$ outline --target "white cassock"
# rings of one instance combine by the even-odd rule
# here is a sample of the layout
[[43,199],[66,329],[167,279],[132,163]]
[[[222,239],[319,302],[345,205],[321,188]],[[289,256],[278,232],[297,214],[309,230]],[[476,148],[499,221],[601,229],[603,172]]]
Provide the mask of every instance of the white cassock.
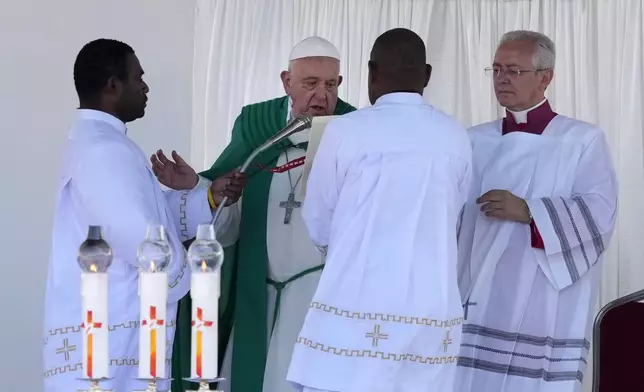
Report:
[[[289,194],[293,192],[298,202],[302,183],[303,165],[286,172],[273,174],[269,194],[269,200],[267,208],[267,246],[270,279],[276,282],[290,282],[281,290],[279,310],[275,321],[274,312],[277,296],[277,291],[275,285],[267,285],[268,293],[267,322],[268,340],[269,344],[262,392],[291,391],[292,387],[286,377],[294,345],[303,324],[305,316],[321,275],[320,269],[299,275],[324,264],[324,258],[309,239],[303,219],[297,208],[292,212],[289,224],[284,223],[286,210],[279,205],[288,200]],[[222,369],[222,377],[226,379],[217,386],[224,391],[230,391],[230,379],[233,339],[231,335]],[[286,150],[280,155],[276,167],[305,156],[306,150],[294,147]],[[296,146],[309,140],[310,129],[293,135],[288,139]],[[241,215],[241,201],[226,209],[237,208]],[[238,221],[230,220],[230,226],[239,225]],[[290,106],[286,116],[290,118]]]
[[[457,392],[571,392],[580,390],[589,351],[594,302],[601,271],[601,260],[614,228],[617,204],[617,183],[604,133],[596,126],[562,116],[555,116],[541,135],[515,132],[502,136],[500,120],[474,127],[469,131],[473,146],[474,175],[469,201],[464,210],[459,237],[459,284],[467,311],[457,376]],[[492,189],[506,190],[527,201],[546,250],[532,248],[530,225],[484,217],[475,201],[477,197]]]
[[412,392],[451,391],[461,335],[462,311],[456,276],[456,226],[460,211],[466,199],[470,181],[471,147],[465,131],[454,119],[425,103],[421,95],[410,93],[395,93],[382,96],[373,106],[341,116],[327,125],[313,164],[302,213],[311,239],[318,247],[328,246],[326,265],[293,352],[288,378],[300,391],[319,390],[343,392]]
[[[77,380],[82,377],[81,302],[80,278],[81,272],[76,260],[78,248],[86,237],[89,224],[103,226],[105,238],[113,250],[114,258],[109,271],[108,329],[109,333],[109,375],[114,379],[100,385],[118,392],[130,392],[137,389],[145,390],[146,383],[134,380],[138,377],[138,339],[140,323],[139,314],[137,249],[145,237],[147,224],[161,224],[165,226],[173,252],[172,264],[169,268],[166,347],[166,376],[170,376],[170,363],[178,300],[188,292],[190,283],[190,270],[185,261],[184,250],[179,233],[188,238],[195,237],[198,224],[209,223],[212,216],[207,199],[207,188],[202,181],[193,191],[163,192],[149,166],[147,157],[135,143],[127,137],[125,124],[109,114],[92,110],[79,110],[76,121],[69,134],[64,154],[55,215],[46,296],[43,357],[44,363],[44,392],[67,392],[89,388],[89,383]],[[169,384],[161,383],[160,388],[169,388]]]

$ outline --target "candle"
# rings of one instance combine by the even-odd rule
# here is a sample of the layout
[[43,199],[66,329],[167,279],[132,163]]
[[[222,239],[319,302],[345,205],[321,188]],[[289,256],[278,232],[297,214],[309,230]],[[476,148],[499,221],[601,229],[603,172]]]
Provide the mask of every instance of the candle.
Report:
[[220,280],[218,272],[205,272],[203,273],[192,273],[191,278],[192,320],[192,342],[191,377],[199,379],[216,379],[218,374],[218,309],[219,287]]
[[215,233],[213,225],[200,225],[198,228],[197,237],[188,250],[188,258],[191,268],[192,327],[191,334],[191,375],[192,379],[211,380],[218,378],[218,301],[220,293],[220,268],[224,258],[223,249],[215,238]]
[[166,312],[168,289],[168,276],[166,270],[172,261],[172,251],[166,236],[165,228],[161,225],[148,225],[146,238],[139,247],[137,255],[140,268],[139,281],[140,309],[140,319],[141,327],[139,333],[139,366],[138,370],[139,378],[146,379],[166,378]]
[[140,297],[141,305],[140,309],[141,315],[141,326],[139,338],[139,378],[165,378],[166,374],[166,310],[168,278],[166,272],[143,272],[140,274],[141,284],[141,293]]
[[82,270],[81,277],[82,319],[81,327],[82,333],[82,355],[83,377],[92,380],[96,380],[109,377],[108,371],[109,359],[108,336],[108,276],[107,271],[111,264],[113,256],[111,248],[103,239],[100,226],[89,226],[87,239],[81,244],[78,254],[78,263]]

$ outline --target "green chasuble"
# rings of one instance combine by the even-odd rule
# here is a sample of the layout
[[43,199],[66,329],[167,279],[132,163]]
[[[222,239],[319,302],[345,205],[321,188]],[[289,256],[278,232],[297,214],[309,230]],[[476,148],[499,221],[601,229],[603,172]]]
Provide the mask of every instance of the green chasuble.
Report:
[[[262,388],[268,347],[267,336],[267,297],[268,259],[266,239],[267,235],[267,206],[272,175],[271,171],[258,169],[257,165],[263,165],[267,168],[274,168],[280,155],[291,143],[287,140],[261,153],[249,167],[247,183],[243,193],[239,239],[235,244],[225,249],[225,260],[222,266],[219,328],[219,363],[221,367],[233,325],[235,326],[232,365],[232,392],[261,392]],[[232,140],[211,168],[199,175],[212,180],[241,166],[254,149],[258,147],[274,134],[286,126],[288,96],[245,106],[236,120],[232,132]],[[172,392],[183,392],[188,389],[196,389],[196,385],[182,380],[190,377],[191,299],[188,293],[179,303],[172,361]],[[357,109],[339,99],[333,115],[341,115]]]

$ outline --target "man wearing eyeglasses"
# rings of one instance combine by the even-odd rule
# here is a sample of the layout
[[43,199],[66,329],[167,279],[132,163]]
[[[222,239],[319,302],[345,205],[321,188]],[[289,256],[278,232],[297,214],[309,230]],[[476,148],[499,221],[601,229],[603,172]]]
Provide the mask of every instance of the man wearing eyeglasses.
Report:
[[513,31],[504,35],[496,52],[493,66],[485,71],[493,78],[495,92],[500,105],[506,108],[506,118],[473,127],[469,130],[473,148],[473,179],[469,201],[463,210],[459,232],[459,281],[465,315],[457,378],[457,392],[571,392],[580,390],[587,364],[595,298],[601,270],[601,260],[613,232],[617,210],[617,180],[604,134],[597,126],[554,113],[544,94],[554,75],[555,59],[555,44],[543,34],[527,31]]

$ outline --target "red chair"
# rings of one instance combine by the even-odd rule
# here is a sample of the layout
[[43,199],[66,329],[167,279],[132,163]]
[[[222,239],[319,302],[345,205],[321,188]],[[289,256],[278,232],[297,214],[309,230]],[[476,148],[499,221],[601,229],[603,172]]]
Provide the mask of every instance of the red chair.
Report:
[[644,303],[637,302],[644,299],[644,289],[615,300],[604,306],[596,317],[593,330],[593,392],[639,392],[644,391]]

